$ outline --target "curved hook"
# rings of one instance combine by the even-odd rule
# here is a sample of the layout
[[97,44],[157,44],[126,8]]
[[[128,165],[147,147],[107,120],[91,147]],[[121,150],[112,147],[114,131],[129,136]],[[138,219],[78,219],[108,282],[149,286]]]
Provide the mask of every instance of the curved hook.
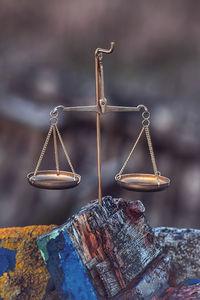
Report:
[[50,116],[52,116],[52,117],[56,115],[58,115],[58,111],[60,110],[63,111],[64,110],[64,106],[63,105],[59,105],[59,106],[54,107],[52,111],[50,112]]
[[109,54],[113,52],[115,43],[113,42],[111,42],[110,47],[110,49],[106,49],[98,48],[95,50],[95,54],[96,56],[101,53],[104,54],[102,53]]
[[139,109],[144,109],[144,112],[148,112],[148,109],[145,105],[141,104],[137,106],[138,109],[141,110]]

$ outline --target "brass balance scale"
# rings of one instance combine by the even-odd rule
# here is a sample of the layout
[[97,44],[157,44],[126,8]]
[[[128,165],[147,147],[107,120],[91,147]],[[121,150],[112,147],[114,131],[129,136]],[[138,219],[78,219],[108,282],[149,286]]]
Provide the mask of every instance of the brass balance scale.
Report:
[[[146,106],[142,105],[138,105],[137,107],[133,107],[113,106],[107,105],[107,101],[104,95],[103,61],[103,54],[109,54],[113,52],[114,47],[114,43],[112,42],[109,50],[98,48],[95,50],[95,68],[96,90],[96,105],[88,106],[66,107],[61,105],[54,108],[50,113],[50,128],[48,133],[34,172],[32,172],[27,175],[28,181],[32,186],[44,189],[65,189],[72,188],[78,185],[81,180],[81,176],[76,173],[71,162],[69,155],[66,149],[57,125],[58,121],[59,112],[68,112],[72,111],[83,112],[96,112],[97,146],[97,159],[98,181],[98,200],[100,205],[102,205],[101,174],[101,146],[100,142],[101,138],[100,129],[100,116],[112,112],[138,112],[142,111],[142,128],[130,152],[119,173],[115,177],[116,182],[123,188],[134,191],[140,191],[153,192],[166,189],[170,185],[170,180],[164,176],[158,171],[153,149],[151,139],[149,128],[150,124],[150,114]],[[123,174],[125,168],[137,145],[144,132],[147,141],[153,167],[154,174],[138,174],[140,173]],[[51,170],[39,171],[39,168],[46,151],[51,135],[53,135],[56,170]],[[71,172],[61,171],[59,167],[58,150],[57,140],[59,140],[68,163],[71,169]]]

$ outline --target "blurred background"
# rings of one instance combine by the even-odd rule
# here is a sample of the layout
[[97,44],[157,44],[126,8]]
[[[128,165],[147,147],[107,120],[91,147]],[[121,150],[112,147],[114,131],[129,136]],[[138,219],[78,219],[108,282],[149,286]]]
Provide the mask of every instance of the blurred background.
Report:
[[[95,114],[87,113],[62,113],[59,119],[59,127],[76,171],[82,176],[82,182],[77,188],[69,190],[53,191],[35,189],[28,184],[26,178],[27,173],[34,170],[49,127],[49,112],[55,106],[60,104],[68,106],[95,104],[94,52],[97,47],[109,48],[111,40],[116,42],[114,53],[104,57],[105,95],[110,105],[146,105],[151,113],[151,133],[158,166],[161,173],[171,179],[171,187],[165,191],[157,193],[138,193],[121,190],[115,182],[114,177],[119,171],[141,129],[141,117],[140,113],[109,114],[102,117],[102,157],[103,195],[110,195],[127,199],[140,200],[145,204],[147,216],[152,226],[168,226],[200,228],[200,119],[200,1],[177,0],[161,1],[122,0],[109,1],[105,0],[65,1],[25,1],[1,0],[0,21],[0,181],[0,226],[23,226],[33,224],[61,224],[82,206],[97,197],[96,140]],[[138,146],[127,167],[126,172],[152,172],[151,162],[145,138]],[[40,168],[54,169],[53,145],[50,141],[47,153]],[[62,169],[69,169],[61,150],[60,157]]]

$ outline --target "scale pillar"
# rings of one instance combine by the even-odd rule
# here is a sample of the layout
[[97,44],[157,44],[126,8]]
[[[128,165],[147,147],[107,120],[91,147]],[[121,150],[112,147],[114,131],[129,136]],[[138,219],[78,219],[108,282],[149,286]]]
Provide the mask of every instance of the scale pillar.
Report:
[[[95,52],[95,73],[96,93],[96,105],[99,109],[101,112],[101,108],[100,101],[101,101],[105,99],[106,102],[106,100],[104,96],[104,87],[103,66],[102,60],[103,56],[103,53],[108,54],[112,53],[114,48],[114,42],[111,42],[110,49],[106,50],[106,49],[97,48]],[[98,201],[100,205],[102,205],[102,201],[101,174],[101,137],[100,118],[100,114],[98,111],[96,114],[96,120],[97,140],[97,165],[98,185]]]

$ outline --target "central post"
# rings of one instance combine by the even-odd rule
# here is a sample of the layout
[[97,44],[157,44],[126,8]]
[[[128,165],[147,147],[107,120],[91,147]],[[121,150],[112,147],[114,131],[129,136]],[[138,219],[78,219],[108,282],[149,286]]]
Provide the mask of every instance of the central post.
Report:
[[[99,111],[101,111],[101,107],[100,102],[105,101],[106,103],[106,100],[104,96],[104,84],[103,69],[103,65],[102,61],[103,57],[103,53],[108,54],[112,53],[114,48],[114,42],[112,42],[110,47],[111,48],[107,50],[105,49],[97,48],[95,52],[95,73],[96,93],[96,105],[99,109]],[[102,199],[101,178],[101,137],[100,118],[100,114],[98,111],[96,114],[96,120],[97,140],[97,165],[98,185],[98,200],[100,205],[102,205]]]

